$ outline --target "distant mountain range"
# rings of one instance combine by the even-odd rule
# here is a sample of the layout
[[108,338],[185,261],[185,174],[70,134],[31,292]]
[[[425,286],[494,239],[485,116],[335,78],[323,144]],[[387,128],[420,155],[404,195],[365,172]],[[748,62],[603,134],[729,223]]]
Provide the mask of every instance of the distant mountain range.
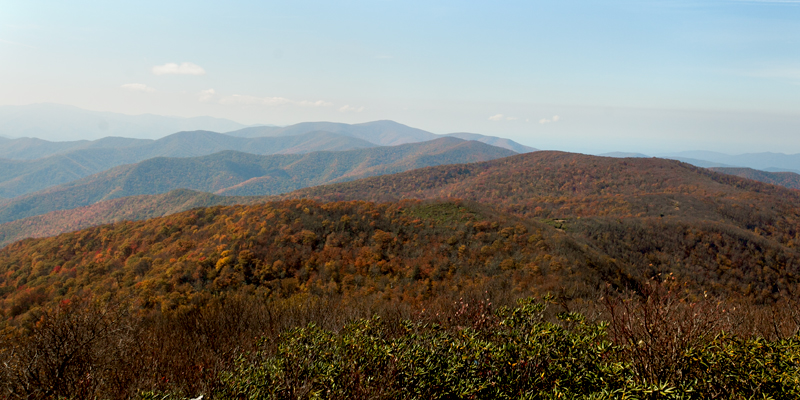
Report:
[[116,113],[91,111],[72,106],[58,104],[42,103],[19,106],[0,106],[0,135],[9,138],[29,137],[53,141],[61,141],[95,139],[111,136],[134,138],[143,138],[156,139],[179,131],[204,130],[223,132],[237,130],[247,126],[230,120],[210,117],[200,117],[186,118],[154,115],[150,114],[136,115],[128,115]]
[[[175,133],[157,140],[109,137],[91,141],[85,140],[55,142],[34,138],[0,139],[0,198],[13,198],[57,185],[67,183],[121,165],[135,163],[155,157],[194,157],[230,150],[262,155],[275,154],[299,154],[317,151],[339,151],[433,140],[444,136],[409,127],[392,121],[376,121],[354,125],[325,122],[302,123],[286,127],[264,126],[247,128],[224,134],[208,131],[188,131]],[[506,139],[474,134],[461,133],[444,135],[478,141],[517,152],[528,152],[537,150]],[[24,109],[31,115],[39,108],[53,105],[41,105]]]
[[[800,173],[800,154],[788,154],[768,152],[733,155],[708,151],[687,151],[683,152],[658,154],[654,157],[677,160],[705,168],[731,168],[742,167],[771,172],[779,172],[784,171]],[[639,153],[617,152],[600,154],[600,156],[623,158],[630,158],[651,157],[651,156]]]
[[748,168],[724,168],[716,167],[708,169],[714,170],[713,171],[741,177],[761,182],[768,183],[795,189],[800,189],[800,174],[785,171],[781,172],[772,172],[764,171]]
[[788,154],[768,152],[760,153],[749,153],[737,155],[730,155],[716,152],[706,151],[688,151],[682,152],[659,155],[659,157],[668,158],[684,158],[707,161],[733,167],[744,167],[768,171],[781,171],[800,172],[800,154]]
[[427,166],[482,161],[505,157],[516,154],[509,150],[473,141],[465,141],[454,138],[442,138],[432,141],[389,147],[378,147],[336,152],[320,152],[266,156],[230,151],[225,151],[202,157],[178,158],[156,157],[134,164],[123,165],[79,180],[13,199],[0,205],[0,222],[7,222],[52,211],[87,206],[99,201],[135,195],[164,193],[177,189],[190,189],[229,195],[266,195],[282,193],[309,186],[356,179],[369,176],[394,173]]
[[[109,143],[89,144],[86,140],[110,137],[127,138],[129,145],[136,145],[130,138],[147,139],[157,139],[176,132],[201,130],[224,133],[232,136],[248,138],[304,135],[311,132],[323,131],[364,140],[374,144],[387,146],[432,140],[443,136],[390,121],[376,121],[359,124],[349,124],[329,122],[306,122],[284,127],[272,126],[247,126],[230,120],[208,117],[181,118],[147,114],[135,116],[115,113],[91,111],[72,106],[44,103],[20,106],[0,106],[0,144],[6,141],[2,139],[27,138],[41,139],[19,142],[0,151],[0,158],[31,159],[66,151],[91,147],[108,147]],[[454,133],[449,135],[463,139],[479,141],[523,153],[537,150],[506,139],[470,133]],[[41,141],[70,142],[66,143],[41,143]],[[38,151],[29,148],[38,147]]]
[[430,132],[414,128],[391,121],[386,120],[357,124],[350,124],[327,122],[306,122],[284,127],[252,127],[228,133],[233,136],[252,137],[268,137],[301,135],[311,131],[323,131],[336,133],[368,141],[378,145],[388,146],[432,140],[441,137]]
[[[90,142],[49,142],[33,139],[17,139],[0,142],[0,154],[14,153],[19,157],[56,152],[41,159],[12,160],[0,159],[0,197],[11,198],[76,180],[120,165],[134,163],[157,157],[188,157],[201,156],[227,150],[232,150],[263,155],[281,153],[303,153],[322,150],[339,151],[376,146],[363,140],[327,132],[311,132],[297,136],[248,138],[234,137],[207,131],[178,132],[156,141],[118,138],[106,138]],[[51,145],[65,143],[70,150],[63,152]]]

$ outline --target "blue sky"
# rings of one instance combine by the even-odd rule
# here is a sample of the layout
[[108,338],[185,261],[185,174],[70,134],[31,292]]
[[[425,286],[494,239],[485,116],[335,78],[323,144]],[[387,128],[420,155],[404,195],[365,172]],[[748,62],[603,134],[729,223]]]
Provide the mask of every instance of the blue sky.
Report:
[[505,1],[306,1],[266,2],[139,1],[135,2],[0,0],[0,105],[55,102],[101,111],[188,116],[211,115],[248,123],[290,124],[304,121],[327,120],[354,123],[386,118],[438,133],[465,131],[508,137],[533,147],[595,153],[613,150],[650,152],[702,149],[736,153],[754,151],[800,153],[800,1]]

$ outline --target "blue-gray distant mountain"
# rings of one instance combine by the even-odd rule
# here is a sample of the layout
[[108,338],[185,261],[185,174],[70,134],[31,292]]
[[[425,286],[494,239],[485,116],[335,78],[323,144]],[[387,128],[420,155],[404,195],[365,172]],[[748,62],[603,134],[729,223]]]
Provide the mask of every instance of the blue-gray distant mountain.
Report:
[[91,141],[87,140],[55,142],[41,139],[24,137],[25,138],[7,139],[0,141],[0,159],[29,160],[42,158],[61,153],[65,153],[76,150],[87,149],[105,149],[134,147],[152,143],[154,140],[116,137],[108,137]]
[[472,133],[459,132],[461,133],[453,133],[445,135],[446,136],[454,137],[465,140],[472,140],[477,141],[498,147],[506,148],[521,154],[538,151],[538,149],[520,144],[512,140],[504,138],[483,135]]
[[76,181],[10,200],[0,205],[0,223],[59,210],[68,209],[90,205],[99,201],[144,194],[159,194],[182,188],[229,195],[273,195],[311,186],[399,172],[429,166],[483,161],[515,155],[513,151],[473,141],[465,141],[454,138],[440,138],[436,140],[390,147],[377,147],[337,152],[315,152],[306,154],[258,155],[228,151],[201,157],[181,158],[152,158],[139,163],[120,166]]
[[227,133],[228,135],[244,137],[256,137],[267,136],[271,137],[301,135],[313,131],[326,131],[365,140],[377,145],[388,146],[433,140],[445,136],[450,136],[465,140],[474,140],[494,146],[508,149],[518,153],[537,151],[537,149],[522,145],[509,139],[470,133],[453,133],[445,135],[439,135],[426,131],[408,126],[389,120],[382,120],[356,124],[351,124],[328,122],[306,122],[284,127],[267,126],[251,127]]
[[714,171],[737,176],[762,182],[782,186],[793,189],[800,189],[800,174],[792,172],[788,172],[784,171],[780,172],[770,172],[748,168],[710,168]]
[[[788,154],[767,152],[759,153],[751,153],[736,155],[730,155],[718,152],[704,151],[685,151],[687,152],[672,153],[659,155],[659,157],[679,160],[699,166],[708,167],[743,167],[775,172],[780,171],[800,171],[800,154]],[[696,160],[707,161],[706,165],[699,165]]]
[[[371,142],[327,132],[310,132],[303,135],[280,137],[242,138],[206,131],[178,132],[158,140],[106,138],[95,141],[68,142],[72,150],[59,152],[44,158],[32,160],[16,160],[0,159],[0,198],[11,198],[76,180],[120,165],[134,163],[155,157],[190,157],[201,156],[227,150],[232,150],[262,155],[284,153],[305,153],[324,150],[337,151],[375,147]],[[21,154],[44,154],[57,148],[50,142],[34,139],[18,139],[0,142],[0,154],[18,149]]]
[[606,157],[619,158],[650,158],[650,156],[641,153],[629,152],[610,152],[608,153],[598,154],[598,156]]
[[148,114],[138,115],[128,115],[116,113],[91,111],[72,106],[43,103],[18,106],[0,106],[0,135],[9,138],[29,137],[55,141],[89,140],[112,136],[156,139],[179,131],[204,130],[223,132],[244,128],[246,125],[222,118],[204,117],[183,118]]
[[357,124],[349,124],[329,122],[306,122],[280,128],[272,127],[251,127],[227,133],[232,136],[253,137],[269,136],[271,137],[300,135],[314,131],[325,131],[366,140],[377,145],[388,146],[432,140],[440,137],[432,133],[420,129],[414,128],[393,121],[383,120]]
[[705,160],[685,157],[679,157],[667,156],[665,157],[659,157],[661,158],[670,159],[679,161],[696,166],[704,168],[737,168],[737,166],[728,164]]

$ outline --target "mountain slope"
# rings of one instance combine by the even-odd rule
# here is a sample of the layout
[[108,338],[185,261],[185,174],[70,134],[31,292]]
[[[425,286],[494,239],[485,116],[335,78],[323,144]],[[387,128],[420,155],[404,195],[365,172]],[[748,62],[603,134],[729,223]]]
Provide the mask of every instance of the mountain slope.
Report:
[[[254,205],[199,209],[147,221],[115,223],[49,238],[21,241],[0,250],[0,316],[4,320],[24,318],[28,309],[88,290],[99,296],[112,291],[149,310],[167,310],[204,302],[209,294],[251,293],[275,301],[307,293],[337,295],[340,301],[365,301],[369,299],[411,303],[438,294],[452,294],[454,287],[503,287],[528,293],[543,293],[558,287],[580,288],[587,295],[605,282],[624,285],[614,262],[546,224],[522,221],[484,206],[454,202],[381,204],[358,203],[318,204],[311,201],[294,201]],[[545,280],[537,269],[548,272]]]
[[[752,295],[762,299],[779,299],[787,293],[799,293],[800,262],[794,249],[800,248],[800,195],[797,191],[718,173],[675,161],[660,159],[620,159],[553,152],[536,152],[476,164],[430,167],[389,176],[372,177],[358,181],[303,189],[276,198],[310,198],[321,201],[365,200],[370,201],[396,201],[402,199],[458,198],[496,206],[505,212],[527,219],[547,221],[557,227],[581,237],[610,257],[650,276],[670,273],[679,278],[710,288]],[[791,276],[791,284],[782,284],[754,293],[754,274],[761,263],[768,263],[783,276]]]
[[[121,166],[77,181],[18,198],[0,205],[0,221],[7,222],[52,211],[86,206],[99,201],[134,195],[164,193],[180,188],[237,195],[248,194],[277,194],[313,185],[411,169],[423,166],[487,160],[512,155],[511,151],[471,141],[467,142],[452,138],[442,138],[434,141],[383,148],[360,149],[341,152],[317,152],[304,155],[278,155],[264,156],[228,151],[202,157],[182,158],[154,158],[135,164]],[[268,185],[263,179],[242,185],[250,179],[272,177]]]

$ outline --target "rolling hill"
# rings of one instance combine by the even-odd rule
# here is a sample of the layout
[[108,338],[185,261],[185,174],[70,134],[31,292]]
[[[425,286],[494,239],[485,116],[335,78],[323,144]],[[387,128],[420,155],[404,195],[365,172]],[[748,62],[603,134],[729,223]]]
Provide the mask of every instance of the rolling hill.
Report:
[[[609,257],[629,266],[626,273],[647,275],[670,274],[710,291],[742,293],[763,299],[777,299],[789,293],[797,293],[800,264],[796,250],[800,245],[800,235],[795,227],[800,223],[800,195],[797,191],[718,173],[675,161],[660,159],[619,159],[554,152],[536,152],[476,164],[430,167],[388,176],[373,177],[357,181],[309,188],[282,195],[276,198],[309,198],[324,202],[358,200],[385,202],[412,199],[456,198],[495,206],[504,212],[523,218],[549,222],[560,229],[586,240]],[[762,274],[765,262],[777,274],[787,279],[768,288],[754,286],[755,274]]]
[[86,206],[99,201],[134,195],[164,193],[181,188],[235,195],[264,195],[281,193],[309,186],[407,170],[424,166],[481,161],[513,155],[511,151],[472,141],[464,141],[453,138],[442,138],[433,141],[390,147],[382,147],[335,152],[321,152],[264,156],[228,151],[201,157],[181,158],[154,158],[135,164],[121,166],[66,184],[11,200],[0,206],[0,221],[6,222],[54,211]]

